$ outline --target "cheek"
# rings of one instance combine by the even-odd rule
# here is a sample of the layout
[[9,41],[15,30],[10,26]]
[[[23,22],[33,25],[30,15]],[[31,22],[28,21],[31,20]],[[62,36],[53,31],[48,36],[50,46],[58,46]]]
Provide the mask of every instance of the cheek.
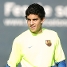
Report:
[[39,24],[41,23],[37,24],[37,29],[40,29],[41,28],[41,24]]
[[38,23],[37,26],[40,27],[41,27],[41,23]]
[[30,26],[30,24],[31,23],[27,22],[27,25]]

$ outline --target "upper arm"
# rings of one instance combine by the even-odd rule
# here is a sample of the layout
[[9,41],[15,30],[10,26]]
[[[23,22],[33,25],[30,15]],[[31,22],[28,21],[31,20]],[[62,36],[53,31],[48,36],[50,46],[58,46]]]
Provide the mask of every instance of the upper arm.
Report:
[[63,51],[60,39],[57,34],[56,36],[56,41],[55,46],[56,44],[55,49],[55,61],[58,62],[65,60],[65,58],[64,51]]
[[16,65],[20,62],[22,57],[21,52],[21,48],[20,44],[16,41],[14,41],[12,46],[12,50],[8,61],[7,64],[11,67],[16,67]]

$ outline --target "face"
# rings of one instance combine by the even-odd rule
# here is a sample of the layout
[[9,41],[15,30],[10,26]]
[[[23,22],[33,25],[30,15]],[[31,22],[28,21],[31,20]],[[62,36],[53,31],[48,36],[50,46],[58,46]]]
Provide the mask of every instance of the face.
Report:
[[31,14],[27,16],[27,23],[29,28],[32,33],[40,33],[42,30],[42,26],[43,20],[42,20],[37,16],[39,15]]

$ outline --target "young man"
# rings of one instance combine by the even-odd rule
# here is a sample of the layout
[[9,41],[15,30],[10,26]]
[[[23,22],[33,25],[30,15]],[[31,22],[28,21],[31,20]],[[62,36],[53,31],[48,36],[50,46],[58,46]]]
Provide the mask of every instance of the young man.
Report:
[[15,38],[13,44],[11,53],[8,62],[7,60],[7,64],[6,67],[16,67],[18,64],[19,63],[21,62],[21,66],[24,67],[55,67],[53,66],[57,65],[57,67],[66,67],[65,58],[65,56],[63,50],[61,46],[60,38],[59,38],[57,33],[55,31],[46,29],[44,28],[42,28],[42,24],[44,21],[45,17],[45,13],[44,8],[40,5],[36,3],[31,4],[27,9],[26,12],[26,16],[27,22],[29,29],[24,32]]

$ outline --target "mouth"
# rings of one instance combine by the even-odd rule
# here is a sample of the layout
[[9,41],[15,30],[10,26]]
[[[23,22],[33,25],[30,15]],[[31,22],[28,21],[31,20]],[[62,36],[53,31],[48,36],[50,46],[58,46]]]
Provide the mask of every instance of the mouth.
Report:
[[35,26],[31,25],[30,28],[31,29],[35,29]]

